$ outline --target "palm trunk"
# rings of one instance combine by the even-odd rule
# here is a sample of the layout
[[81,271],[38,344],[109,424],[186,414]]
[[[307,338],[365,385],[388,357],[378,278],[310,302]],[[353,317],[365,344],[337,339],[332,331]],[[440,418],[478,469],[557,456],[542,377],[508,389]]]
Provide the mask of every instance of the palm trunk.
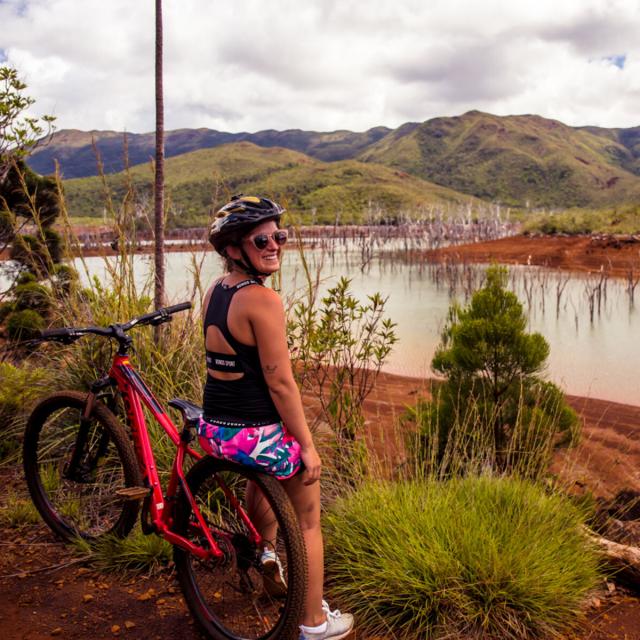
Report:
[[156,0],[156,36],[155,59],[155,91],[156,113],[156,145],[155,168],[154,213],[155,248],[155,309],[164,306],[165,294],[164,234],[164,115],[163,92],[163,35],[162,12],[162,0]]

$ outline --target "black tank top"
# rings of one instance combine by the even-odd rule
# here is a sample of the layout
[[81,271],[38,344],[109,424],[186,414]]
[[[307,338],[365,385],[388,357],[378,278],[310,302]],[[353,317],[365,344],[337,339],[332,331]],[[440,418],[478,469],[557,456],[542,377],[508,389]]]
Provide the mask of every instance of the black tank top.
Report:
[[220,281],[214,288],[205,314],[204,327],[205,341],[208,327],[213,325],[217,327],[236,354],[225,354],[206,351],[207,368],[216,371],[243,373],[243,377],[236,380],[220,380],[208,374],[204,390],[203,405],[205,419],[213,423],[231,427],[259,426],[281,421],[280,417],[269,393],[260,362],[257,347],[243,344],[232,335],[227,324],[228,312],[231,301],[236,292],[246,286],[257,284],[262,286],[258,280],[249,279],[232,286],[223,285]]

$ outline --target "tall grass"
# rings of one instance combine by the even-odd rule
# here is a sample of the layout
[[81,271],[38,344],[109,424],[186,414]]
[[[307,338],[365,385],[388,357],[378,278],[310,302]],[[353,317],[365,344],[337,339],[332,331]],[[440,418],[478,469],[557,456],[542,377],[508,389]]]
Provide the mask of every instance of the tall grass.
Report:
[[124,539],[113,536],[106,536],[94,542],[77,539],[75,543],[79,551],[87,555],[89,563],[98,569],[106,572],[125,573],[153,573],[166,568],[172,557],[172,547],[170,543],[158,536],[151,536],[143,534],[141,529],[137,528]]
[[327,567],[331,590],[342,606],[353,612],[362,631],[406,639],[458,637],[514,639],[556,636],[576,626],[582,620],[582,602],[599,581],[599,557],[579,529],[583,515],[564,498],[548,494],[531,482],[506,478],[483,478],[454,479],[445,482],[423,479],[405,482],[370,481],[335,503],[324,519]]

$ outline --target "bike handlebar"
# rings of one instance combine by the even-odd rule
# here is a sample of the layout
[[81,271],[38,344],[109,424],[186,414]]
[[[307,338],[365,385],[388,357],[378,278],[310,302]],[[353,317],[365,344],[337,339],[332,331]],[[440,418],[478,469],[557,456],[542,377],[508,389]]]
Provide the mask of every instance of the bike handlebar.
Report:
[[87,334],[94,334],[102,337],[113,338],[120,340],[125,337],[124,333],[136,326],[153,325],[158,325],[171,320],[171,315],[184,310],[188,309],[192,306],[190,302],[185,302],[156,310],[133,319],[126,323],[115,323],[107,327],[94,327],[74,328],[68,327],[51,329],[42,331],[40,335],[40,341],[58,341],[67,344],[69,344]]

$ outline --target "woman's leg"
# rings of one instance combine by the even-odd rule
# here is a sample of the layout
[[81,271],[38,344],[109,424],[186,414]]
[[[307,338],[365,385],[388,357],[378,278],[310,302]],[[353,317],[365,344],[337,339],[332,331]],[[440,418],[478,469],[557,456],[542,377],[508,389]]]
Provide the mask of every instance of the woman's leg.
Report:
[[304,615],[302,623],[307,626],[316,626],[322,624],[327,617],[322,608],[324,573],[323,543],[320,522],[320,483],[316,482],[310,485],[305,485],[301,478],[301,473],[290,479],[283,481],[283,485],[288,494],[297,515],[303,535],[306,548],[308,568],[308,584]]

